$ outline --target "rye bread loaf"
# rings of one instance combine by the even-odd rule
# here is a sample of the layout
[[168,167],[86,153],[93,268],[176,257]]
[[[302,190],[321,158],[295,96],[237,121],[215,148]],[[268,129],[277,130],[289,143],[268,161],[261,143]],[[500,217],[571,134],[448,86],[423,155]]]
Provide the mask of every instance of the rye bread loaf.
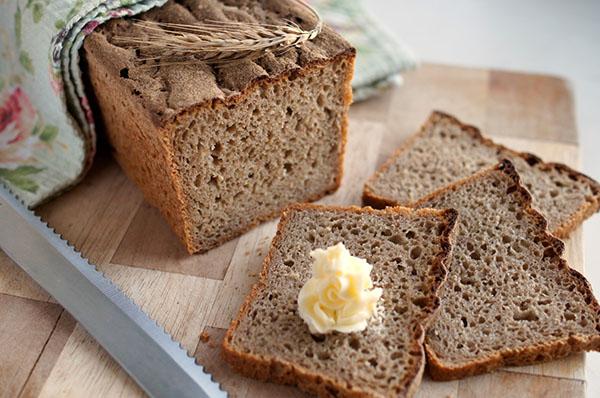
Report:
[[[277,56],[269,53],[256,60],[216,66],[198,62],[180,64],[149,59],[153,54],[129,47],[114,37],[145,36],[144,32],[127,17],[110,21],[86,38],[83,52],[91,85],[99,106],[103,124],[118,161],[126,173],[142,190],[146,199],[158,208],[191,253],[206,251],[242,233],[261,221],[278,215],[281,209],[290,203],[315,200],[337,189],[340,184],[347,127],[347,113],[351,98],[351,82],[355,51],[344,39],[327,27],[314,39]],[[295,2],[272,0],[227,1],[207,0],[171,1],[136,18],[159,22],[192,24],[202,21],[243,21],[265,23],[280,23],[291,20],[307,28],[314,26],[314,18]]]
[[535,155],[514,151],[483,137],[477,128],[462,123],[452,116],[439,112],[433,112],[420,131],[406,141],[396,152],[369,180],[365,186],[363,196],[364,203],[376,207],[381,207],[397,205],[409,206],[420,198],[438,189],[487,167],[491,167],[502,159],[509,159],[515,166],[524,184],[533,196],[533,205],[547,218],[549,229],[559,237],[565,237],[587,218],[600,209],[600,184],[588,177],[562,164],[544,162]]
[[[392,208],[382,211],[370,209],[329,207],[310,205],[295,205],[284,212],[258,282],[253,288],[227,333],[223,345],[223,356],[237,371],[260,380],[296,385],[304,390],[324,397],[411,396],[420,382],[425,361],[423,346],[424,328],[439,302],[436,293],[446,274],[445,262],[451,251],[451,236],[456,217],[455,210],[414,210],[403,208]],[[373,267],[371,274],[374,286],[384,288],[377,312],[364,331],[348,334],[335,332],[327,335],[312,336],[298,312],[297,300],[300,289],[311,275],[311,250],[325,248],[343,242],[352,255],[366,259]]]
[[497,166],[480,172],[429,195],[416,203],[416,207],[457,209],[459,215],[448,278],[442,293],[442,303],[427,332],[426,343],[429,371],[433,379],[447,380],[490,371],[503,365],[522,365],[551,360],[576,352],[600,349],[600,308],[586,279],[578,272],[570,268],[562,256],[564,249],[564,243],[548,233],[544,217],[531,207],[532,200],[528,191],[520,184],[518,174],[510,161],[506,160]]

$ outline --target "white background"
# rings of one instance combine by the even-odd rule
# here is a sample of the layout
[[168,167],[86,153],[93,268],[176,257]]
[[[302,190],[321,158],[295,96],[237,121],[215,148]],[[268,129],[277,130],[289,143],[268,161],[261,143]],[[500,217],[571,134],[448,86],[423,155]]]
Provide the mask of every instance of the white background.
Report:
[[[553,74],[567,78],[573,88],[576,102],[576,117],[582,151],[583,172],[600,181],[600,1],[530,0],[505,0],[499,1],[483,0],[362,0],[370,13],[397,38],[409,46],[422,61],[440,63]],[[584,227],[586,275],[593,285],[596,296],[600,298],[600,214],[596,214]],[[592,353],[587,356],[588,397],[600,397],[600,353]]]

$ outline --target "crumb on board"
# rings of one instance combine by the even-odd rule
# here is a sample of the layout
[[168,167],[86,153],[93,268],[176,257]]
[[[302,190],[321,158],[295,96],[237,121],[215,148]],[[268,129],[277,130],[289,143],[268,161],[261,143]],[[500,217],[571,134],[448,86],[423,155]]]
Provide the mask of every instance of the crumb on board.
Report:
[[208,343],[210,340],[210,336],[208,332],[207,331],[203,331],[200,335],[200,341],[204,343]]

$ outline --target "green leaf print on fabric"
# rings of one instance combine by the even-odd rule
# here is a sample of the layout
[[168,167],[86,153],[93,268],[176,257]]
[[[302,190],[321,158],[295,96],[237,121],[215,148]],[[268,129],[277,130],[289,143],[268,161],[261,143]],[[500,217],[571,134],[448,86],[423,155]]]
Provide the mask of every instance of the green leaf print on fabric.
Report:
[[47,143],[51,143],[56,137],[57,136],[59,131],[57,127],[52,125],[46,125],[42,131],[39,138],[43,141]]
[[55,28],[59,30],[64,28],[66,24],[64,20],[60,19],[54,22],[56,23],[54,24]]
[[32,137],[33,136],[36,136],[41,132],[42,128],[42,124],[38,121],[31,132]]
[[67,21],[74,17],[82,6],[84,2],[83,0],[77,0],[65,18]]
[[22,31],[22,15],[21,10],[19,5],[17,3],[17,8],[14,17],[14,26],[16,41],[17,47],[21,47]]
[[39,23],[41,20],[43,16],[44,12],[44,4],[42,3],[36,2],[38,3],[34,3],[32,11],[33,19],[34,23]]
[[40,172],[44,170],[38,167],[30,166],[21,166],[15,169],[8,169],[0,168],[0,179],[3,179],[9,183],[25,191],[32,193],[36,193],[39,187],[37,183],[29,177]]
[[24,69],[28,72],[33,75],[35,73],[31,58],[27,52],[23,50],[20,54],[19,59],[20,62]]

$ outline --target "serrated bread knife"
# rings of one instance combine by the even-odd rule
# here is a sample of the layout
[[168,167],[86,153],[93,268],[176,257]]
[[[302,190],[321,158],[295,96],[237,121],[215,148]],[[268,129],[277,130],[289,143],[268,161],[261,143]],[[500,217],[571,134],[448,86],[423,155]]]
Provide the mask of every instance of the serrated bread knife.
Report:
[[172,339],[156,322],[152,320],[118,288],[44,223],[34,213],[30,211],[0,183],[0,248],[68,311],[151,397],[226,397],[227,395],[181,346]]

